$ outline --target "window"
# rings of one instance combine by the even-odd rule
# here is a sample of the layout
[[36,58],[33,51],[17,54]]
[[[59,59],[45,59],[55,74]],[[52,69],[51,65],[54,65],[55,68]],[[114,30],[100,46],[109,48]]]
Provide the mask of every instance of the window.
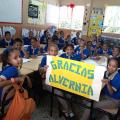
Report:
[[46,19],[46,23],[48,23],[58,25],[59,15],[59,6],[54,5],[50,4],[48,4],[47,7]]
[[83,21],[84,15],[84,6],[75,6],[73,10],[73,15],[72,13],[72,9],[71,8],[66,6],[62,6],[61,8],[60,6],[59,21],[59,28],[64,28],[71,29],[82,30]]
[[120,14],[119,10],[120,12],[120,7],[118,6],[107,6],[105,11],[105,15],[104,22],[103,32],[112,33],[120,34]]

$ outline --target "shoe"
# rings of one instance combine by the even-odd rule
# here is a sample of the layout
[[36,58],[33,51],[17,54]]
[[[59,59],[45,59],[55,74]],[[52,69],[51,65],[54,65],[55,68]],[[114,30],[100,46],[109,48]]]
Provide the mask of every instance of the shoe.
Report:
[[72,112],[70,112],[69,115],[69,120],[77,120],[75,114]]
[[65,117],[66,120],[70,120],[69,113],[64,111],[59,111],[59,117],[63,117],[61,116]]

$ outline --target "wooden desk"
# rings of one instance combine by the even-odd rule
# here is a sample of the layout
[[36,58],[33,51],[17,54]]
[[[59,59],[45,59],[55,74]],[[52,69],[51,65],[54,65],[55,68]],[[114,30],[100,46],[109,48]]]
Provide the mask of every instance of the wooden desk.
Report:
[[22,68],[25,68],[30,70],[37,71],[38,69],[39,64],[41,63],[42,57],[43,56],[40,56],[34,59],[31,59],[31,61],[26,63],[23,63]]
[[5,49],[6,48],[0,48],[0,54],[2,54]]
[[28,69],[24,68],[21,68],[20,71],[22,75],[27,75],[33,72],[33,70]]

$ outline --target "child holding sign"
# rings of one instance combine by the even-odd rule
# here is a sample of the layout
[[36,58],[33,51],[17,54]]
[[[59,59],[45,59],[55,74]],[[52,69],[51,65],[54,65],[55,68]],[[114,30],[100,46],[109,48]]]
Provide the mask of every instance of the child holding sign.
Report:
[[[58,100],[62,108],[62,113],[65,117],[67,120],[70,119],[71,120],[75,120],[75,116],[68,104],[67,101],[59,97],[57,97]],[[44,75],[45,77],[46,71],[49,66],[45,65],[47,64],[47,58],[45,55],[42,60],[39,68],[40,74]],[[55,44],[50,44],[48,47],[48,54],[54,56],[56,56],[58,53],[58,46]],[[64,96],[63,92],[57,89],[55,89],[55,94],[56,94],[63,97]],[[52,91],[52,87],[44,84],[43,82],[43,87],[49,91]]]
[[[102,95],[100,101],[96,103],[94,103],[94,107],[97,108],[106,109],[110,109],[117,108],[119,104],[120,98],[120,73],[118,73],[118,60],[115,58],[111,58],[108,62],[107,70],[104,75],[104,79],[102,81],[104,84],[105,85],[102,90]],[[86,109],[81,119],[82,120],[87,120],[90,114],[90,110],[87,109],[87,111]],[[105,117],[104,120],[110,120],[107,117],[106,115],[106,117],[104,116]]]

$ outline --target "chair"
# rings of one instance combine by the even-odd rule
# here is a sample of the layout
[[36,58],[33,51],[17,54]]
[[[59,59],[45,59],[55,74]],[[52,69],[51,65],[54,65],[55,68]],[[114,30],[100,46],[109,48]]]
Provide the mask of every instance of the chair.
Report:
[[108,116],[110,120],[117,120],[118,116],[119,114],[120,116],[120,106],[118,106],[118,108],[109,109],[105,109],[95,108],[97,110],[102,112]]

